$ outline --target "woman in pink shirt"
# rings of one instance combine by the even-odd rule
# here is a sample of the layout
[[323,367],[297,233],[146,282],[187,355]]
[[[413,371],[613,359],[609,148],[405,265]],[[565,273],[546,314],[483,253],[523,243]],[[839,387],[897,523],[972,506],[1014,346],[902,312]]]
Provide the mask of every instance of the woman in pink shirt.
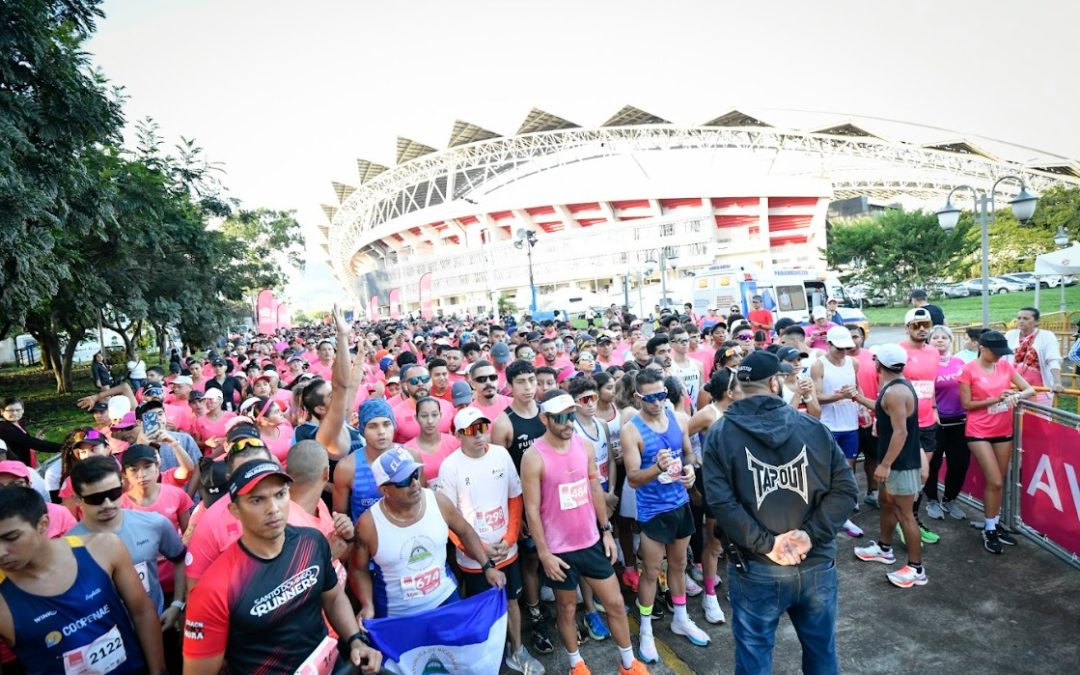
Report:
[[196,418],[194,424],[194,437],[203,448],[204,454],[216,456],[224,452],[224,443],[226,432],[226,425],[231,418],[235,417],[235,413],[222,409],[223,395],[220,389],[212,388],[204,393],[205,414]]
[[428,486],[433,488],[443,460],[460,447],[460,443],[453,435],[440,432],[439,428],[442,418],[442,409],[437,399],[426,397],[417,402],[416,420],[420,428],[420,434],[404,444],[405,447],[418,453],[424,465],[424,478]]
[[277,401],[263,397],[245,399],[240,409],[241,415],[245,415],[251,418],[258,429],[261,438],[276,459],[285,467],[288,453],[292,446],[293,434],[293,427],[286,418]]
[[1013,448],[1013,410],[1022,398],[1034,396],[1034,388],[1017,373],[1009,360],[1001,358],[1012,353],[1004,335],[996,331],[987,331],[979,337],[978,358],[964,365],[957,379],[961,405],[967,412],[965,431],[969,448],[983,472],[986,484],[984,496],[984,546],[989,553],[1002,554],[1002,545],[1015,545],[1016,541],[998,522],[1003,492],[1003,479],[1007,471]]

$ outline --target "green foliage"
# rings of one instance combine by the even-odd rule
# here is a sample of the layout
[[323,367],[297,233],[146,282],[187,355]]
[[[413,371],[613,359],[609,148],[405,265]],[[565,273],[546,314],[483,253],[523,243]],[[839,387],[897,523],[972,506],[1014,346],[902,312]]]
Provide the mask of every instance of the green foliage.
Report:
[[867,285],[893,298],[902,297],[913,287],[954,275],[961,259],[972,250],[968,234],[971,222],[963,222],[952,232],[947,232],[938,226],[936,215],[922,211],[908,212],[896,209],[875,217],[832,226],[828,233],[828,245],[824,252],[829,268],[849,268],[847,282]]

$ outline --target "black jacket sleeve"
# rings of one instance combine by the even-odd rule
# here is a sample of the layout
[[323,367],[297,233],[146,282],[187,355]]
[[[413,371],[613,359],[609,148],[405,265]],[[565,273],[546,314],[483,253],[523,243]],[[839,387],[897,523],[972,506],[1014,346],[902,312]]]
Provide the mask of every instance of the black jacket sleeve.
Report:
[[858,499],[858,489],[854,474],[847,461],[831,433],[823,433],[831,447],[831,462],[829,482],[829,490],[821,500],[817,508],[811,510],[803,528],[809,535],[815,547],[820,544],[833,541],[846,519],[850,517]]
[[732,470],[732,447],[725,447],[721,433],[724,424],[723,420],[713,426],[707,437],[703,451],[703,473],[705,498],[719,527],[733,543],[745,550],[765,556],[773,550],[775,535],[762,526],[737,498],[735,489],[731,482]]
[[41,452],[58,453],[62,445],[43,439],[36,438],[28,434],[17,425],[6,421],[0,421],[0,438],[8,445],[8,454],[30,466],[30,453],[31,449]]

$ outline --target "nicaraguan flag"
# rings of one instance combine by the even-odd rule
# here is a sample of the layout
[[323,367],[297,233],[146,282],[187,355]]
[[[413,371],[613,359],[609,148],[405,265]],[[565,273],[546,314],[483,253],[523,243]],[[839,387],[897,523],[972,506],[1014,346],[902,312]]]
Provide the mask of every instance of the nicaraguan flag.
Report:
[[364,624],[373,645],[383,654],[385,671],[405,675],[495,675],[500,671],[507,628],[507,602],[504,589],[492,588],[480,594],[418,615],[365,620]]

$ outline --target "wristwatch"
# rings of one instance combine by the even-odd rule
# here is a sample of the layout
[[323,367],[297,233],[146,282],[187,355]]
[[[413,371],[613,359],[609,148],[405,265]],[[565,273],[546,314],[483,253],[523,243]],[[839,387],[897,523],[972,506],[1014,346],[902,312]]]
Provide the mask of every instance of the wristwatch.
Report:
[[599,527],[601,532],[613,533],[613,528],[612,524],[609,522]]
[[362,631],[358,631],[342,641],[339,646],[339,652],[346,653],[351,651],[351,646],[354,641],[359,640],[365,644],[370,646],[366,634]]
[[170,603],[170,608],[176,608],[183,612],[186,607],[186,602],[179,600],[175,600]]
[[481,572],[484,573],[490,569],[497,569],[495,564],[490,558],[481,566]]

